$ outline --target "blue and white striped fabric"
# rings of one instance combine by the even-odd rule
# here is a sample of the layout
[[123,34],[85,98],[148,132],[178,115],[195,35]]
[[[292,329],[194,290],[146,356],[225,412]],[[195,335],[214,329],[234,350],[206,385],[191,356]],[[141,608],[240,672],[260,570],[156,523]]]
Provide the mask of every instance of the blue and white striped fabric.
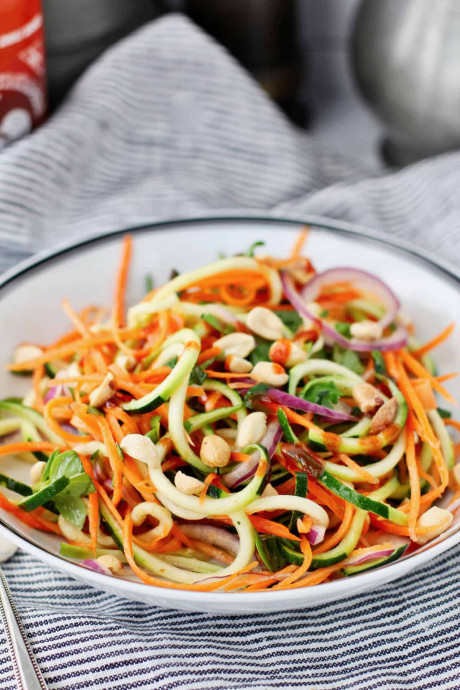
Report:
[[[227,54],[181,16],[171,16],[147,26],[112,49],[86,73],[57,114],[37,132],[0,155],[0,241],[1,269],[34,251],[65,239],[166,218],[251,209],[296,217],[312,213],[355,221],[413,241],[448,260],[460,260],[460,154],[445,155],[393,174],[373,175],[361,166],[322,149],[287,123],[256,85]],[[121,600],[70,580],[20,552],[4,569],[38,660],[51,689],[237,689],[398,690],[432,688],[460,688],[459,605],[460,551],[459,547],[411,575],[378,591],[311,610],[245,617],[173,612]],[[0,629],[0,689],[13,690],[14,682],[4,634]]]

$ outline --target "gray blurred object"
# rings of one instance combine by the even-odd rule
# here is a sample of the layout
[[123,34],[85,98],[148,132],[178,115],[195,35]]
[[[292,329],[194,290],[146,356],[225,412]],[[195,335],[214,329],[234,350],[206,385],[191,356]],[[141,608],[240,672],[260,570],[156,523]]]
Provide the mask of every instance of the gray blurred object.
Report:
[[383,154],[390,165],[404,165],[423,158],[460,148],[460,0],[363,0],[357,12],[352,39],[352,62],[358,84],[366,100],[385,125],[387,137],[383,145]]
[[45,24],[47,68],[50,100],[51,107],[56,105],[64,96],[72,84],[91,62],[95,59],[110,45],[157,15],[155,3],[151,0],[42,0]]

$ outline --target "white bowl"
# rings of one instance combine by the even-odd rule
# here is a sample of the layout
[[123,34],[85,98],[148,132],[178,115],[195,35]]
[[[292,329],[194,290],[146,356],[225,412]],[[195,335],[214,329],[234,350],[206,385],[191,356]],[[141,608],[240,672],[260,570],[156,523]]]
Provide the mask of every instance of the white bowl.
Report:
[[[110,306],[113,294],[114,275],[118,264],[122,232],[83,241],[26,262],[5,275],[0,285],[1,294],[0,321],[2,335],[0,381],[1,397],[22,395],[31,382],[11,375],[3,367],[9,360],[16,344],[29,340],[46,344],[70,327],[60,305],[62,298],[67,297],[76,309],[92,303]],[[96,573],[59,556],[59,538],[30,529],[8,513],[0,510],[0,533],[25,550],[48,564],[86,583],[122,596],[147,603],[180,609],[238,614],[302,608],[336,600],[376,587],[402,576],[460,542],[460,526],[459,521],[442,537],[415,553],[387,566],[363,574],[308,588],[283,591],[242,593],[203,593],[150,587],[132,578],[120,579]],[[313,226],[308,241],[307,250],[318,270],[340,265],[360,267],[374,272],[390,284],[401,298],[403,311],[412,317],[422,340],[431,337],[460,315],[460,274],[448,266],[435,261],[408,246],[348,224],[316,218],[305,218]],[[172,268],[184,271],[215,260],[220,252],[230,255],[243,251],[256,240],[265,240],[264,252],[280,256],[287,255],[301,226],[298,222],[274,219],[226,218],[165,223],[129,230],[135,238],[133,263],[129,280],[128,299],[131,304],[143,296],[146,274],[152,274],[157,285],[167,280]],[[437,361],[444,372],[460,369],[460,340],[458,331],[436,351]],[[2,470],[19,478],[24,469],[12,458],[2,460]],[[460,398],[459,382],[454,380],[448,384],[453,394]]]

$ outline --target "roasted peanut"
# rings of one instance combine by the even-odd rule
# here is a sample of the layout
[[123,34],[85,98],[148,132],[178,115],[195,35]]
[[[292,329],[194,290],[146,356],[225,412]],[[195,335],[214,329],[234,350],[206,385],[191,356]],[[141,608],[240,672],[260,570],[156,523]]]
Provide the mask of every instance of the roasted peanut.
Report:
[[200,493],[204,486],[203,482],[182,472],[179,470],[176,474],[174,478],[174,482],[176,487],[183,493],[188,495],[192,495]]
[[245,417],[243,421],[239,424],[236,444],[238,448],[243,448],[253,443],[257,443],[262,439],[266,432],[267,426],[267,415],[262,412],[252,412]]
[[360,410],[365,414],[373,414],[383,405],[384,401],[379,391],[371,385],[367,383],[360,383],[353,387],[352,395]]
[[382,326],[378,322],[374,322],[369,320],[364,320],[352,324],[350,328],[350,332],[353,337],[361,340],[368,341],[372,341],[377,340],[382,337]]
[[241,357],[234,355],[229,355],[225,361],[225,369],[233,373],[240,373],[242,374],[250,372],[252,370],[253,366],[251,362]]
[[284,325],[280,318],[272,311],[264,307],[255,307],[248,313],[246,323],[247,327],[256,334],[268,340],[275,340],[282,338],[285,330]]
[[123,564],[120,559],[115,556],[111,554],[106,554],[98,557],[95,561],[108,570],[112,573],[120,576],[123,572]]
[[103,406],[106,402],[112,398],[116,390],[115,379],[113,374],[109,372],[100,385],[89,394],[89,401],[90,405],[97,408]]
[[375,434],[381,431],[391,424],[392,424],[396,416],[398,409],[398,404],[396,398],[391,398],[380,407],[372,419],[370,427],[370,433]]
[[256,343],[254,338],[251,334],[237,332],[226,335],[214,342],[214,346],[219,347],[225,356],[234,355],[245,359],[255,347]]
[[304,361],[308,358],[308,353],[295,343],[287,339],[281,339],[274,342],[271,346],[269,352],[269,356],[272,362],[285,366],[290,368]]
[[422,545],[445,531],[446,531],[453,521],[453,514],[449,511],[435,506],[423,513],[417,522],[416,530],[423,530],[423,534],[417,536],[417,542]]
[[286,384],[289,378],[282,366],[276,363],[268,362],[258,362],[253,369],[251,373],[252,378],[258,382],[267,384],[274,387],[280,387]]
[[139,434],[129,434],[123,438],[120,444],[121,450],[137,460],[146,463],[149,467],[154,467],[158,465],[158,453],[155,444],[146,436]]
[[201,444],[200,453],[201,460],[207,465],[211,467],[223,467],[227,465],[230,459],[231,450],[227,442],[222,437],[212,434],[214,435],[205,436]]

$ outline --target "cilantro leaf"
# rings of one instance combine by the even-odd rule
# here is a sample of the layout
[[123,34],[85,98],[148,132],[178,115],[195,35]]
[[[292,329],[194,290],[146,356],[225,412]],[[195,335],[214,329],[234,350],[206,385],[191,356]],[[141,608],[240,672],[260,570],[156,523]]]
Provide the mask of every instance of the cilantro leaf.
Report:
[[167,361],[164,366],[170,367],[171,369],[175,367],[177,363],[178,359],[178,357],[176,356]]
[[452,417],[452,413],[449,411],[443,408],[439,408],[438,406],[437,411],[441,418],[445,419],[449,419]]
[[190,375],[190,384],[195,385],[201,386],[207,377],[207,375],[203,369],[199,366],[195,366],[192,371]]
[[346,322],[336,322],[335,325],[335,330],[343,336],[349,338],[351,335],[351,324]]
[[254,257],[254,252],[257,247],[266,245],[264,241],[255,241],[244,254],[244,256],[250,257]]
[[280,319],[284,325],[295,333],[303,323],[302,317],[294,310],[279,310],[274,312]]
[[380,351],[373,350],[371,353],[374,362],[374,366],[376,374],[381,375],[386,375],[386,370],[385,363],[382,355]]
[[365,372],[365,367],[361,361],[357,353],[351,350],[344,348],[337,344],[334,344],[332,357],[333,361],[346,367],[352,371],[360,375]]
[[269,350],[272,343],[269,341],[258,338],[256,340],[257,344],[256,348],[253,350],[249,356],[251,363],[255,366],[258,362],[263,361],[270,361],[269,354]]
[[318,381],[318,383],[308,384],[302,391],[301,396],[306,400],[319,405],[332,409],[335,404],[339,401],[341,394],[333,381]]

